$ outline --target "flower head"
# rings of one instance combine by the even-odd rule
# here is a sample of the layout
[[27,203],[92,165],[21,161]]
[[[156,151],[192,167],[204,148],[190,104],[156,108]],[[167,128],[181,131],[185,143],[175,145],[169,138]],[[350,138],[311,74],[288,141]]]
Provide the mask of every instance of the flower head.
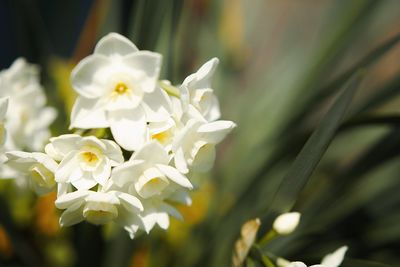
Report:
[[123,162],[122,152],[118,145],[113,141],[102,139],[100,140],[93,136],[83,137],[74,134],[64,135],[50,139],[50,143],[46,147],[46,153],[50,155],[54,160],[61,161],[55,173],[55,178],[57,182],[64,183],[71,183],[75,188],[85,190],[92,188],[97,184],[104,185],[110,177],[111,167],[116,166]]
[[5,153],[8,159],[7,164],[14,169],[25,176],[30,178],[29,182],[33,188],[38,194],[42,194],[54,191],[56,187],[56,183],[54,174],[58,166],[58,164],[50,157],[46,154],[36,152],[30,153],[19,151],[13,151]]

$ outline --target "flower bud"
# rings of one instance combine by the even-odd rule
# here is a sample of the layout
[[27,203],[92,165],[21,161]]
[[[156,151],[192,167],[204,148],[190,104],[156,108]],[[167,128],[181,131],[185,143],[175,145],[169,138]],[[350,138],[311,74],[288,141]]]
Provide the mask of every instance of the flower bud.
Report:
[[278,234],[283,235],[287,235],[291,233],[295,230],[299,223],[301,214],[298,212],[289,212],[291,213],[286,213],[282,214],[276,218],[273,224],[273,228]]

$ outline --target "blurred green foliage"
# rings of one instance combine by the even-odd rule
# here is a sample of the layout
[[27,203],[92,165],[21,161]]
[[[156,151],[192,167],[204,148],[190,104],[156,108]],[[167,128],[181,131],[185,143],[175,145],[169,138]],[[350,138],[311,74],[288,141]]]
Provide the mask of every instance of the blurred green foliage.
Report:
[[[301,225],[294,234],[276,239],[260,249],[259,253],[269,253],[289,259],[315,263],[324,255],[345,244],[350,247],[343,267],[399,266],[400,236],[400,115],[400,27],[400,2],[364,0],[336,1],[210,0],[162,0],[80,1],[12,0],[1,3],[2,30],[9,38],[5,41],[1,64],[5,67],[13,60],[9,55],[24,56],[42,66],[43,81],[52,105],[59,109],[60,115],[53,127],[54,135],[67,132],[68,115],[75,97],[69,83],[69,72],[78,61],[91,52],[97,39],[112,30],[128,36],[140,49],[154,50],[163,54],[162,78],[168,77],[177,85],[209,58],[216,56],[221,60],[213,86],[220,99],[223,117],[236,122],[238,126],[231,138],[219,147],[217,165],[211,173],[193,176],[200,190],[193,193],[193,207],[181,209],[185,222],[174,221],[167,232],[154,231],[148,236],[140,236],[131,241],[126,234],[110,227],[104,229],[83,223],[67,229],[44,231],[58,215],[51,202],[18,192],[9,181],[1,181],[0,225],[11,243],[11,252],[6,253],[0,236],[0,266],[180,266],[230,266],[234,241],[239,237],[241,224],[255,217],[261,217],[260,236],[268,231],[275,216],[292,208],[302,213]],[[361,69],[363,74],[358,86],[354,86],[354,75]],[[247,266],[263,266],[251,254]],[[357,87],[357,95],[351,97]]]

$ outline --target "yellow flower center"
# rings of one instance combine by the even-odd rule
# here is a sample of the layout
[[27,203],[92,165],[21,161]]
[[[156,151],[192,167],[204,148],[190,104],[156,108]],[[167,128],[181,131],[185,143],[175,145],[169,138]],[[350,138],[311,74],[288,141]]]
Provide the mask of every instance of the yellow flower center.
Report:
[[130,90],[126,84],[122,82],[119,82],[115,87],[113,92],[114,92],[115,95],[121,95],[125,94],[130,91]]
[[157,133],[152,135],[151,138],[156,140],[163,144],[167,142],[168,138],[170,137],[170,133],[168,131],[164,131],[164,132]]
[[82,155],[83,159],[88,163],[94,163],[98,161],[98,158],[96,154],[92,152],[86,151],[88,152],[83,152]]

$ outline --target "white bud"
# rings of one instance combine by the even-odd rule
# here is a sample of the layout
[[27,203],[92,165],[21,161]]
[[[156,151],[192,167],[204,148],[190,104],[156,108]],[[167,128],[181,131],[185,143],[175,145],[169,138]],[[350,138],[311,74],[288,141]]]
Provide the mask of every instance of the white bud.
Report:
[[289,212],[291,213],[286,213],[282,214],[276,218],[273,224],[273,228],[278,234],[283,235],[287,235],[293,232],[297,227],[299,223],[301,215],[299,212]]

